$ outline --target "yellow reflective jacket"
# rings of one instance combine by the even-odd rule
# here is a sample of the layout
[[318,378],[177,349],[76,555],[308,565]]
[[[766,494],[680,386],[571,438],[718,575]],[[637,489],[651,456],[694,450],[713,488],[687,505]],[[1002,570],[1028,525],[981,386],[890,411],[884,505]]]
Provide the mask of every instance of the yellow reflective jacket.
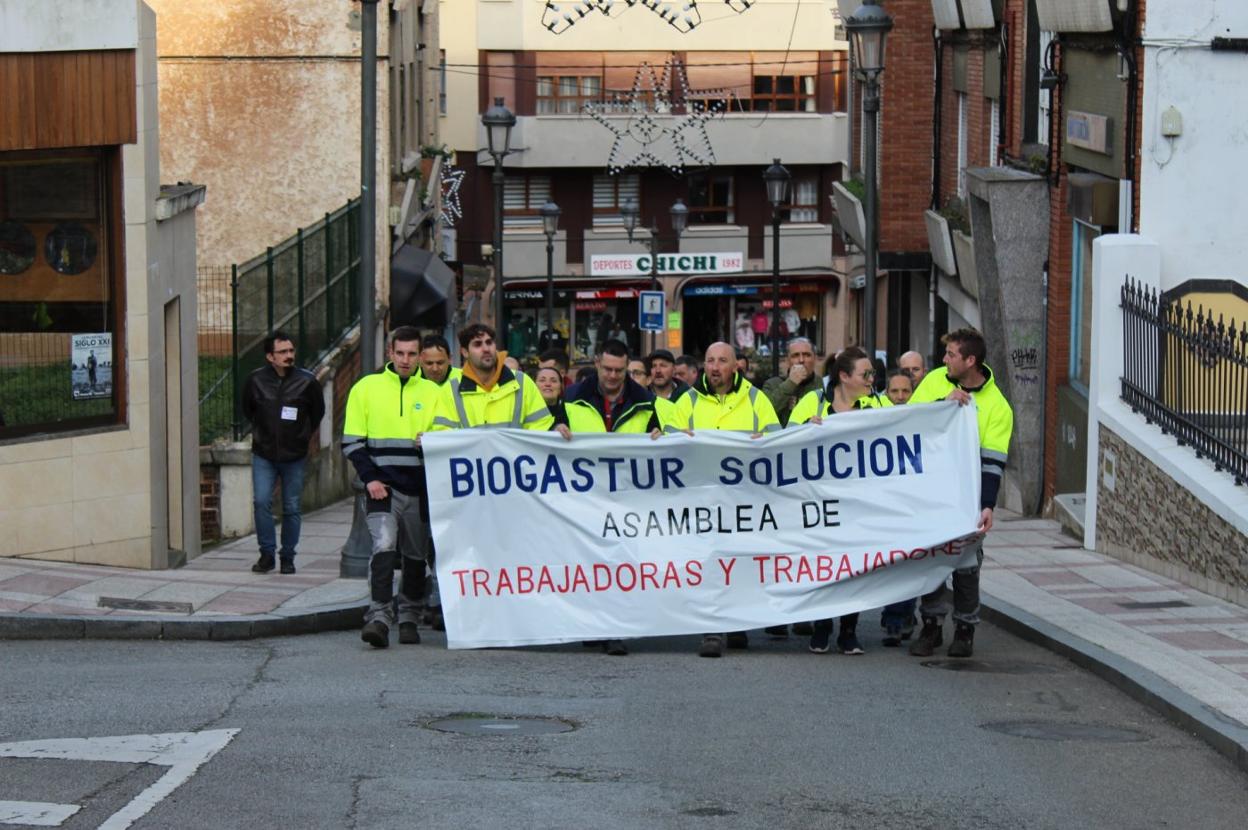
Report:
[[535,382],[522,373],[517,374],[504,367],[495,386],[489,390],[482,389],[474,380],[464,376],[449,380],[442,386],[435,408],[431,430],[485,427],[510,427],[544,431],[550,429],[554,421],[541,396]]
[[404,382],[395,371],[392,364],[387,364],[381,371],[366,375],[358,380],[349,393],[344,419],[342,451],[352,463],[364,484],[379,481],[407,495],[418,494],[423,483],[422,459],[415,442],[420,380],[413,376]]
[[675,415],[670,425],[664,426],[667,431],[690,429],[695,431],[705,429],[740,431],[752,433],[772,432],[780,428],[779,420],[769,399],[739,374],[735,374],[732,388],[723,396],[716,395],[708,387],[704,372],[696,384],[676,401]]
[[[831,396],[827,394],[822,387],[805,394],[794,407],[789,418],[789,424],[804,424],[817,414],[823,419],[833,414]],[[855,401],[855,408],[860,409],[892,407],[892,402],[887,397],[876,393],[872,393],[861,397]]]
[[995,507],[1001,480],[1007,460],[1013,425],[1013,410],[996,384],[992,370],[985,365],[981,368],[986,377],[984,384],[976,389],[961,387],[947,377],[947,366],[928,372],[910,399],[909,405],[944,400],[955,388],[963,388],[972,395],[976,406],[981,459],[981,507]]
[[417,398],[414,407],[414,424],[416,436],[432,429],[438,399],[442,393],[442,389],[453,380],[459,380],[462,376],[462,370],[457,367],[450,367],[447,376],[440,384],[421,375],[416,391]]

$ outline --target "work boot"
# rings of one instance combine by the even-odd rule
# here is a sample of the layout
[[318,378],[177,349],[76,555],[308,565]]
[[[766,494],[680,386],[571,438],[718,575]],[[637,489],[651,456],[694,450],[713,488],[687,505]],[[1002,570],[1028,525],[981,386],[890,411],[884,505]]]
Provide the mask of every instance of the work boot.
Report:
[[603,647],[605,654],[612,656],[626,656],[628,653],[628,649],[622,640],[616,639],[612,639],[604,642]]
[[957,622],[953,638],[947,653],[950,658],[970,658],[973,654],[973,643],[975,626],[969,623]]
[[378,649],[383,649],[388,647],[389,643],[389,628],[385,623],[379,620],[374,620],[364,625],[361,634],[361,639],[366,643]]
[[726,644],[729,649],[744,649],[748,648],[748,637],[746,632],[742,631],[732,632],[727,634]]
[[399,622],[399,644],[420,644],[421,640],[417,623],[413,622]]
[[923,626],[918,636],[911,644],[909,650],[911,655],[921,657],[930,657],[943,642],[942,622],[937,618],[923,617]]
[[703,635],[702,642],[699,651],[699,656],[710,658],[718,658],[722,656],[724,652],[724,639],[722,635],[715,634]]
[[271,554],[265,554],[261,553],[257,562],[251,568],[251,572],[263,574],[271,572],[275,567],[275,557]]
[[284,575],[292,575],[296,573],[296,568],[293,561],[293,557],[289,558],[282,558],[280,562],[280,573]]
[[779,626],[772,626],[764,629],[765,633],[772,637],[784,638],[788,636],[789,630],[787,625],[781,625]]

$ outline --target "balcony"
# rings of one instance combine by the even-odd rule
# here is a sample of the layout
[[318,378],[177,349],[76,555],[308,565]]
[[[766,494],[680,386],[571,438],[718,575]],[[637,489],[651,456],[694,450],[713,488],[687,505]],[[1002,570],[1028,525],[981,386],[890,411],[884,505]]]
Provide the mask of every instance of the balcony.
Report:
[[[780,270],[784,272],[818,269],[828,269],[832,267],[832,225],[813,224],[788,224],[780,226]],[[772,264],[772,230],[767,226],[764,230],[764,258],[761,268],[770,272]]]
[[[716,165],[763,165],[779,155],[787,165],[848,163],[848,117],[843,113],[753,113],[728,115],[704,122]],[[505,166],[509,168],[601,168],[606,165],[613,135],[611,130],[586,115],[519,116],[511,138],[513,154],[508,156]],[[676,161],[675,149],[669,140],[650,145],[650,151],[661,159]],[[621,162],[644,148],[633,139],[622,139],[620,143]],[[677,116],[651,116],[659,126],[675,130],[681,118]],[[630,116],[610,116],[609,121],[621,134],[628,129]],[[686,136],[691,149],[702,154],[706,151],[695,131]],[[479,147],[488,146],[483,126],[478,125],[477,138]],[[691,157],[688,164],[697,164]]]
[[[524,230],[507,230],[504,234],[504,254],[503,271],[506,278],[526,276],[546,276],[546,235],[540,231]],[[555,234],[553,250],[553,274],[558,275],[567,273],[566,250],[566,231],[560,230]]]

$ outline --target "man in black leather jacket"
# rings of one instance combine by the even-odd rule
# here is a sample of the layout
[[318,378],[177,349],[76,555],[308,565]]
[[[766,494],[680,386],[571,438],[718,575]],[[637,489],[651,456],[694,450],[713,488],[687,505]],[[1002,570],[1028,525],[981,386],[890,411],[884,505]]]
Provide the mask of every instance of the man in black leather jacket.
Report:
[[[252,424],[253,443],[252,451],[253,508],[260,555],[251,571],[266,574],[275,568],[275,553],[280,555],[280,573],[292,575],[296,571],[294,563],[301,525],[300,501],[310,441],[324,414],[324,401],[321,387],[312,373],[295,365],[295,346],[289,335],[275,330],[263,343],[267,364],[248,375],[241,394],[242,415]],[[278,551],[272,504],[274,489],[280,479],[282,492],[281,547]]]

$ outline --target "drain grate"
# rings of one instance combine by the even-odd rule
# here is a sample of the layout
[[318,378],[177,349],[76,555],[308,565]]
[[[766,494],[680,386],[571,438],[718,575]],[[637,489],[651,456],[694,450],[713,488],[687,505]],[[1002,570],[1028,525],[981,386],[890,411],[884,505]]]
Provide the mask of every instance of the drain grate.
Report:
[[190,615],[194,611],[192,603],[106,597],[99,597],[97,603],[98,607],[120,610],[150,611],[174,613]]
[[1087,741],[1111,743],[1128,743],[1148,741],[1152,736],[1138,730],[1094,724],[1072,723],[1060,723],[1040,721],[1004,721],[1000,722],[981,724],[979,728],[1021,738],[1051,741]]
[[1170,600],[1166,601],[1136,601],[1120,602],[1116,604],[1125,609],[1132,610],[1149,610],[1193,607],[1191,603],[1180,600]]
[[477,736],[501,736],[505,737],[546,735],[564,733],[572,731],[576,728],[572,723],[558,718],[538,717],[520,717],[465,715],[459,715],[427,722],[426,727],[439,731],[458,734]]
[[1042,664],[1011,660],[989,661],[958,659],[938,659],[925,661],[920,664],[925,667],[962,672],[996,674],[1023,675],[1052,674],[1056,672],[1055,668]]

